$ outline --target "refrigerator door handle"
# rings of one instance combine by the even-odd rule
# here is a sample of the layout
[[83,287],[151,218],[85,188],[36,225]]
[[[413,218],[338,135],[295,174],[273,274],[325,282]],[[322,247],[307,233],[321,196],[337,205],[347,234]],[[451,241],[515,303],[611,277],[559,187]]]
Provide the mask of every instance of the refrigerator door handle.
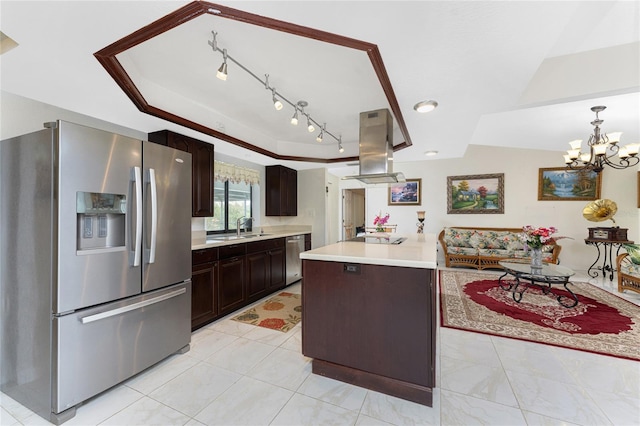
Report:
[[157,191],[155,174],[155,170],[151,167],[149,170],[149,175],[151,198],[151,239],[150,246],[149,263],[152,264],[155,262],[156,249],[157,235],[158,213]]
[[187,288],[183,287],[176,290],[151,299],[145,300],[125,306],[108,311],[80,318],[80,323],[85,324],[112,317],[118,315],[141,308],[167,300],[185,293]]
[[136,230],[135,231],[135,237],[132,266],[136,267],[140,265],[142,238],[142,185],[141,168],[136,166],[132,169],[135,189],[136,210],[135,221]]

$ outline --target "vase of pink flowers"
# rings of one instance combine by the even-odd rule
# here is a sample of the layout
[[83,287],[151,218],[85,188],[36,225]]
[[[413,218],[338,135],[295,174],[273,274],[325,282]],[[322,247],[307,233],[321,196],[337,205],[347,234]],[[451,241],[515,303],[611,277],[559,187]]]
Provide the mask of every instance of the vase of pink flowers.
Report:
[[379,214],[374,217],[374,219],[373,223],[376,227],[376,232],[384,232],[385,230],[384,226],[388,221],[390,216],[388,212],[387,214],[383,216],[381,212]]
[[549,227],[547,228],[543,227],[535,228],[529,225],[523,227],[523,231],[520,238],[525,244],[525,249],[531,249],[531,267],[535,269],[541,269],[543,265],[542,262],[542,254],[543,246],[555,243],[556,240],[568,237],[557,237],[551,236],[557,232],[556,227]]

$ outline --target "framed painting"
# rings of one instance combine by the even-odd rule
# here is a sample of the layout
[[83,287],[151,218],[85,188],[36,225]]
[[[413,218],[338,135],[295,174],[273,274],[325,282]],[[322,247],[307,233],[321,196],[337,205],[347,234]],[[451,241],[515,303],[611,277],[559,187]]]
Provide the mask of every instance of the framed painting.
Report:
[[601,174],[590,170],[571,170],[564,167],[556,168],[539,168],[538,193],[538,200],[545,201],[589,201],[599,199],[601,191]]
[[394,183],[389,185],[388,196],[388,206],[415,205],[421,205],[421,178],[416,179],[406,179],[406,182],[400,183]]
[[640,208],[640,171],[638,172],[637,173],[637,207]]
[[504,214],[504,174],[500,174],[467,175],[465,176],[451,176],[447,177],[447,214]]

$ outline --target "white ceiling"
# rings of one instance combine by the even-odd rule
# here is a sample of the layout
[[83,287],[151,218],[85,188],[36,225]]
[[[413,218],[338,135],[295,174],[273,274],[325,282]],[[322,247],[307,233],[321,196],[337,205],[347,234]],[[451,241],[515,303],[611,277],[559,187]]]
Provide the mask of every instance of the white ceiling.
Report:
[[[622,144],[640,142],[640,1],[511,1],[262,1],[258,2],[230,1],[218,4],[377,45],[397,99],[413,145],[394,154],[396,162],[423,160],[425,150],[439,150],[436,159],[462,156],[468,144],[476,144],[564,151],[569,140],[588,137],[594,116],[589,107],[606,104],[604,131],[623,131]],[[327,124],[327,129],[343,138],[346,154],[357,155],[358,113],[388,106],[365,53],[205,15],[117,56],[150,103],[197,118],[213,128],[280,155],[299,155],[325,158],[338,157],[335,143],[316,144],[314,135],[288,124],[293,108],[276,112],[270,105],[270,96],[260,85],[229,65],[229,79],[224,83],[213,77],[222,57],[207,45],[212,30],[218,31],[218,43],[259,76],[269,72],[271,85],[292,100],[307,100],[312,117]],[[138,111],[92,54],[189,3],[185,1],[43,1],[0,1],[0,29],[20,45],[0,57],[1,90],[146,132],[168,128],[215,143],[218,152],[262,164],[284,163]],[[431,114],[414,113],[413,104],[424,99],[436,99],[440,106]],[[316,163],[283,162],[295,168],[319,167]],[[402,134],[394,133],[394,143],[402,142]]]

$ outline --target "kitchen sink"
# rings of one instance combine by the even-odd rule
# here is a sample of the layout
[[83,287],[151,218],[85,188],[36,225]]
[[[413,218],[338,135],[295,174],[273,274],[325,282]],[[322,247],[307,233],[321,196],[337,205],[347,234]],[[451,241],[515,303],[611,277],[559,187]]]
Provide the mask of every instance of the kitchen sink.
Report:
[[261,233],[256,233],[254,234],[242,234],[238,237],[236,234],[230,235],[213,235],[207,236],[207,242],[227,241],[243,239],[247,239],[259,237],[272,235],[273,234]]

